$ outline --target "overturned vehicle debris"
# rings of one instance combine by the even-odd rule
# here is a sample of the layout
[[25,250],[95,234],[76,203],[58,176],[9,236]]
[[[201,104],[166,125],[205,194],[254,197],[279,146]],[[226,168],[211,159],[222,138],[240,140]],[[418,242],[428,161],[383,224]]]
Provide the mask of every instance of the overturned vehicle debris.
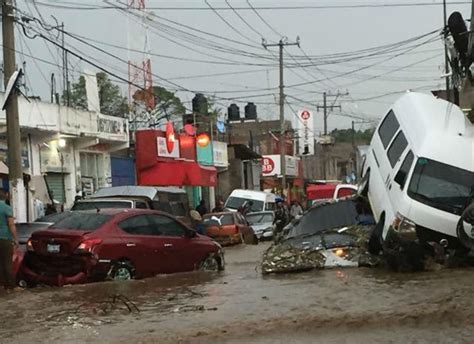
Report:
[[305,212],[302,217],[293,221],[275,238],[275,242],[265,251],[262,263],[262,273],[267,274],[272,273],[293,272],[335,267],[341,267],[374,266],[379,264],[380,258],[368,252],[369,239],[375,224],[371,211],[367,203],[363,198],[355,196],[346,199],[333,201],[317,205]]

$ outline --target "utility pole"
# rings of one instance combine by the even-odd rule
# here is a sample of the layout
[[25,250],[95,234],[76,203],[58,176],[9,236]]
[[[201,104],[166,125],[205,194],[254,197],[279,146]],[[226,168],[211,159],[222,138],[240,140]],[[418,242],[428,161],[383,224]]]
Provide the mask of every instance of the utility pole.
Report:
[[[447,99],[449,102],[451,97],[450,92],[450,82],[449,78],[451,77],[447,74],[449,74],[448,59],[448,53],[447,46],[448,45],[444,44],[445,62],[446,83],[446,89]],[[447,15],[446,0],[443,0],[443,16],[444,30],[448,29],[447,28]]]
[[285,36],[284,38],[280,39],[279,43],[273,44],[268,44],[263,38],[262,44],[265,49],[269,47],[279,47],[279,81],[280,79],[279,89],[280,125],[280,157],[282,180],[282,192],[284,196],[286,188],[286,156],[285,152],[286,148],[285,129],[284,102],[285,97],[284,92],[284,78],[283,51],[285,46],[296,46],[300,47],[300,41],[298,36],[295,42],[288,42],[288,40]]
[[[338,105],[334,105],[337,100],[339,96],[345,96],[349,95],[348,91],[341,93],[339,91],[335,94],[329,94],[326,92],[323,93],[323,106],[317,105],[317,111],[323,109],[324,113],[323,117],[324,123],[324,136],[328,135],[327,125],[328,109],[331,110],[338,108],[340,111],[342,106]],[[323,148],[323,176],[326,181],[327,178],[327,144],[329,143],[324,143]],[[331,105],[327,105],[327,96],[336,97]]]
[[[26,198],[21,161],[21,139],[17,93],[13,90],[6,107],[7,136],[8,154],[9,181],[10,189],[11,203],[17,222],[26,222]],[[16,69],[15,52],[14,27],[13,0],[2,0],[2,23],[3,45],[4,73],[4,83],[6,87],[10,78]]]
[[[446,91],[447,101],[451,100],[450,79],[449,72],[448,53],[447,46],[448,45],[444,44],[445,64],[446,84]],[[447,15],[446,0],[443,0],[443,12],[444,30],[448,29],[447,28]]]

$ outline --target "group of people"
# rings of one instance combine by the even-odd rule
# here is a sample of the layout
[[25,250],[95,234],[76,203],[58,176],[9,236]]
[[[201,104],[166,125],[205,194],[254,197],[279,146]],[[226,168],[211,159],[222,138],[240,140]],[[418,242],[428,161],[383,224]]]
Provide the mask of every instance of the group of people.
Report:
[[275,213],[275,219],[276,229],[277,233],[281,233],[284,227],[290,222],[294,219],[303,214],[303,208],[301,204],[297,201],[292,201],[290,206],[281,199],[277,199],[277,205]]

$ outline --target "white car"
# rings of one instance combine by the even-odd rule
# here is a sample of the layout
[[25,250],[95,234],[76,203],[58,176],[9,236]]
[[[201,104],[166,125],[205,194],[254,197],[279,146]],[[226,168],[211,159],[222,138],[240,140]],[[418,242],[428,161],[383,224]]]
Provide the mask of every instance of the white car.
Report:
[[259,240],[270,238],[272,238],[275,227],[275,225],[273,224],[275,216],[272,211],[266,211],[264,212],[257,212],[251,213],[246,216],[246,219],[254,231],[255,234]]

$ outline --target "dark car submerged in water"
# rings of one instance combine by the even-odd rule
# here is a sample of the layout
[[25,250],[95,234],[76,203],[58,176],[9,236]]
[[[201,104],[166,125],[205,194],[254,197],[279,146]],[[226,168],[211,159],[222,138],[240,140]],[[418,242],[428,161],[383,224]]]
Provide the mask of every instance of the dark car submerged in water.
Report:
[[374,220],[367,204],[362,198],[352,197],[342,200],[332,201],[314,206],[304,213],[302,217],[292,222],[285,228],[283,233],[279,233],[277,241],[264,253],[262,265],[262,273],[290,272],[342,266],[371,266],[378,263],[378,259],[368,253],[369,238],[374,226]]

